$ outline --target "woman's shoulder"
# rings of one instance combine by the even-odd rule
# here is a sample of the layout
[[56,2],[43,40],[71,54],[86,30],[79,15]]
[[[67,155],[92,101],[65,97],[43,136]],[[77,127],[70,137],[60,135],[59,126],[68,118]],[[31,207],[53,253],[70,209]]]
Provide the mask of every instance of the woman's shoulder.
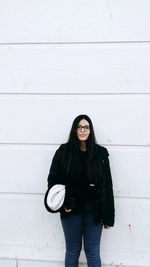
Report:
[[68,143],[64,143],[60,145],[57,149],[55,153],[58,155],[61,155],[65,149],[67,144]]
[[64,143],[60,145],[58,149],[58,150],[62,151],[66,148],[67,144],[68,143]]
[[96,145],[96,149],[99,154],[104,157],[108,157],[109,155],[108,149],[105,147],[101,145],[97,144]]
[[53,158],[55,162],[56,161],[58,160],[58,162],[61,158],[63,154],[63,152],[65,148],[65,144],[62,144],[55,150]]

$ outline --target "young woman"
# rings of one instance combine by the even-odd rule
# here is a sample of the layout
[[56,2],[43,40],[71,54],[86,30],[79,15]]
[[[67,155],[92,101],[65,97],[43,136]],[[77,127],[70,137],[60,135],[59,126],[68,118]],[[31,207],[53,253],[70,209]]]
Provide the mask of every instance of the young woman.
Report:
[[78,267],[80,253],[82,246],[82,238],[84,245],[84,249],[88,265],[88,267],[101,267],[100,250],[100,240],[103,227],[108,228],[114,226],[114,201],[112,180],[108,156],[109,156],[108,152],[106,148],[96,143],[93,125],[91,119],[86,115],[79,115],[74,119],[70,133],[69,138],[67,143],[63,144],[57,149],[53,158],[48,177],[48,187],[50,188],[56,184],[64,184],[66,187],[66,191],[65,200],[63,206],[59,209],[62,226],[65,238],[66,247],[65,260],[65,267]]

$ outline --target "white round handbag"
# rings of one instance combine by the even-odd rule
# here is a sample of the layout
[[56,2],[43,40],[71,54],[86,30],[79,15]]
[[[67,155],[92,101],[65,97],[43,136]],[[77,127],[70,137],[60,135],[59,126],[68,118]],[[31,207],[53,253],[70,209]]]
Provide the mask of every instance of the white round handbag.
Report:
[[56,211],[63,205],[65,197],[66,189],[65,190],[65,185],[59,184],[57,184],[53,186],[48,192],[46,200],[47,204],[47,205],[51,210]]

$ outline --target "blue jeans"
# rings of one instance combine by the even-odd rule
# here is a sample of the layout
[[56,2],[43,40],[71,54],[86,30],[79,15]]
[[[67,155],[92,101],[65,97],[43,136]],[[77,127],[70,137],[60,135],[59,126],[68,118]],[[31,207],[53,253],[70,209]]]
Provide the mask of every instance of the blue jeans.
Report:
[[88,265],[88,267],[101,267],[100,250],[100,242],[102,230],[103,226],[99,223],[100,224],[95,224],[94,222],[93,213],[91,207],[87,206],[88,207],[85,207],[82,213],[76,214],[71,213],[64,216],[60,215],[62,225],[64,233],[66,246],[65,261],[65,267],[78,267],[80,253],[82,248],[82,238],[83,236],[84,248],[84,249]]

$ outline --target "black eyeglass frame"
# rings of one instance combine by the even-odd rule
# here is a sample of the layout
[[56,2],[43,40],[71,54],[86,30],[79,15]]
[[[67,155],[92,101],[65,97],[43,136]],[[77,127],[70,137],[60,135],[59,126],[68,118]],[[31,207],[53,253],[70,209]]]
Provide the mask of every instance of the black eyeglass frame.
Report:
[[79,131],[81,131],[83,127],[84,131],[90,131],[90,126],[88,125],[83,125],[85,126],[79,125],[77,127],[78,132]]

